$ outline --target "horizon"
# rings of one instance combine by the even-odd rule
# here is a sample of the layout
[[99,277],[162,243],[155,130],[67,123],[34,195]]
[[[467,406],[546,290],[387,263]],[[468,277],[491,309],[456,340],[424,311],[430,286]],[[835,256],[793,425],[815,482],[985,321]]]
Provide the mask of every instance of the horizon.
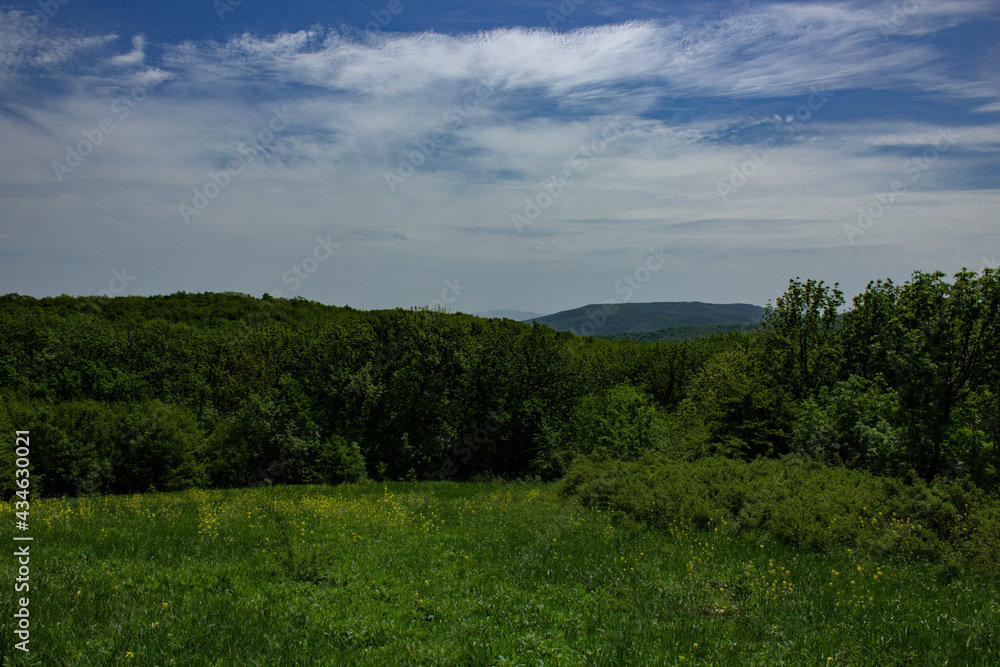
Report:
[[142,296],[188,292],[264,293],[368,310],[427,306],[437,301],[457,313],[509,310],[553,314],[589,305],[676,302],[768,304],[797,276],[839,284],[848,303],[874,279],[908,280],[913,271],[954,273],[998,266],[1000,203],[1000,30],[1000,6],[987,0],[891,2],[680,2],[663,5],[589,0],[505,2],[480,9],[455,2],[351,1],[330,6],[310,0],[276,6],[220,0],[149,6],[110,1],[49,3],[0,2],[0,292],[42,297],[73,293]]
[[[64,296],[76,299],[89,299],[104,296],[111,298],[125,297],[146,298],[174,296],[178,294],[226,294],[222,292],[193,292],[179,291],[168,294],[126,295],[95,294],[91,295],[70,295],[65,293],[57,295],[48,295],[40,297],[15,293],[0,294],[0,298],[14,294],[38,299],[47,298],[56,298]],[[669,301],[641,302],[637,301],[626,304],[613,304],[617,305],[643,305],[669,303],[674,304],[732,305],[747,305],[762,308],[766,307],[757,304],[741,303],[719,303],[696,301]],[[425,306],[414,306],[410,307],[398,306],[387,308],[360,308],[346,304],[325,303],[317,300],[307,299],[305,300],[329,307],[343,307],[361,311],[378,310],[389,310],[415,308],[420,308]],[[531,312],[508,308],[497,308],[474,312],[468,312],[460,310],[445,312],[452,312],[470,315],[479,316],[483,313],[494,312]],[[564,312],[593,307],[600,307],[607,304],[592,303],[546,314],[534,314],[535,317],[546,317]],[[260,297],[246,293],[232,293],[260,300],[272,296],[266,293]]]

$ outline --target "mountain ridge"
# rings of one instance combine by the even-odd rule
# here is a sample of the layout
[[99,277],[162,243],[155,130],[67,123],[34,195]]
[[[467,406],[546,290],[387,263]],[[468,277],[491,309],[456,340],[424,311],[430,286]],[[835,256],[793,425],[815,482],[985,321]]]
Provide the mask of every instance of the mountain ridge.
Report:
[[679,302],[656,302],[613,304],[591,304],[541,317],[529,318],[522,321],[528,324],[536,322],[560,331],[568,331],[581,335],[603,336],[658,331],[680,326],[727,326],[760,324],[764,307],[742,303],[717,304],[694,301]]
[[476,317],[491,318],[500,318],[511,319],[522,322],[531,320],[534,318],[545,317],[542,314],[531,311],[524,311],[513,309],[494,309],[473,313]]

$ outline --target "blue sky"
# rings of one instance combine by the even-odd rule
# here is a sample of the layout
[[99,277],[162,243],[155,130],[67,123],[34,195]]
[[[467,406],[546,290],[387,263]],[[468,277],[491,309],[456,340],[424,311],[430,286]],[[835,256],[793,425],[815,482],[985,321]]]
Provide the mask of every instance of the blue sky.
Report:
[[496,2],[483,7],[460,1],[284,2],[207,0],[160,3],[37,0],[0,6],[0,294],[164,294],[182,290],[281,294],[360,308],[436,305],[467,312],[509,308],[546,313],[593,303],[690,300],[766,304],[796,276],[839,282],[850,297],[875,278],[905,280],[912,272],[997,266],[1000,232],[1000,5],[980,0],[881,2]]

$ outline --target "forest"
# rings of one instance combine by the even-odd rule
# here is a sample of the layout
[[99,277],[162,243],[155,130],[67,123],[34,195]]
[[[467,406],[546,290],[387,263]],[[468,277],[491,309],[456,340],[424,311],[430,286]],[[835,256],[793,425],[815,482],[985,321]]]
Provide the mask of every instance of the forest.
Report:
[[[993,493],[1000,479],[1000,272],[990,268],[954,274],[916,272],[903,284],[875,280],[848,305],[838,285],[796,278],[764,313],[762,327],[679,342],[645,342],[577,336],[546,327],[426,309],[365,311],[295,299],[256,298],[236,293],[183,293],[146,297],[0,296],[0,425],[4,433],[31,430],[33,493],[58,496],[374,480],[559,479],[579,460],[633,462],[650,453],[683,464],[714,456],[747,461],[792,457],[903,480],[953,480]],[[4,497],[14,494],[14,448],[5,447],[1,460]]]

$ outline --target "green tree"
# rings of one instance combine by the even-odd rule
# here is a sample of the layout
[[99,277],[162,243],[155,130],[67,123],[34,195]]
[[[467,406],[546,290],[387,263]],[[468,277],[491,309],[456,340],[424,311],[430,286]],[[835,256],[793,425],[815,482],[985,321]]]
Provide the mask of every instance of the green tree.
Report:
[[144,492],[148,490],[173,491],[189,488],[205,488],[209,481],[205,465],[205,435],[200,429],[193,413],[186,407],[150,401],[135,408],[125,423],[129,428],[119,439],[118,455],[108,460],[112,466],[109,488],[115,492]]
[[844,344],[855,370],[873,379],[881,375],[899,397],[910,463],[928,480],[939,474],[949,453],[946,449],[958,414],[968,414],[968,401],[981,390],[996,390],[1000,363],[1000,271],[987,268],[982,275],[966,270],[957,273],[951,282],[945,281],[945,274],[915,272],[908,283],[898,289],[888,284],[869,285],[869,292],[855,300],[855,307],[845,319]]
[[777,299],[774,306],[768,305],[763,316],[763,334],[768,356],[777,379],[788,388],[796,399],[816,394],[820,387],[828,384],[835,379],[842,354],[837,333],[838,323],[838,310],[845,302],[836,282],[831,288],[824,285],[823,281],[807,280],[804,284],[797,278],[790,282],[787,291]]
[[621,384],[581,398],[566,431],[568,441],[575,453],[627,460],[637,458],[642,452],[657,449],[663,440],[665,427],[662,416],[649,396],[629,384]]
[[904,407],[909,413],[910,439],[927,480],[933,478],[940,470],[944,453],[943,446],[946,441],[954,413],[976,389],[996,382],[1000,336],[1000,271],[987,269],[981,277],[966,269],[956,274],[952,283],[946,282],[942,272],[927,274],[916,272],[901,294],[898,304],[898,316],[905,333],[891,361],[896,382]]
[[793,448],[831,463],[853,467],[861,467],[882,472],[891,471],[898,462],[902,437],[895,425],[898,412],[898,398],[877,383],[852,374],[848,379],[821,389],[817,398],[806,398],[793,428]]
[[755,336],[735,342],[730,348],[716,353],[690,382],[689,399],[680,407],[686,412],[695,410],[708,432],[707,452],[711,452],[753,458],[760,456],[777,456],[789,452],[791,428],[795,413],[793,400],[788,388],[770,373],[768,359],[769,349],[760,338]]

